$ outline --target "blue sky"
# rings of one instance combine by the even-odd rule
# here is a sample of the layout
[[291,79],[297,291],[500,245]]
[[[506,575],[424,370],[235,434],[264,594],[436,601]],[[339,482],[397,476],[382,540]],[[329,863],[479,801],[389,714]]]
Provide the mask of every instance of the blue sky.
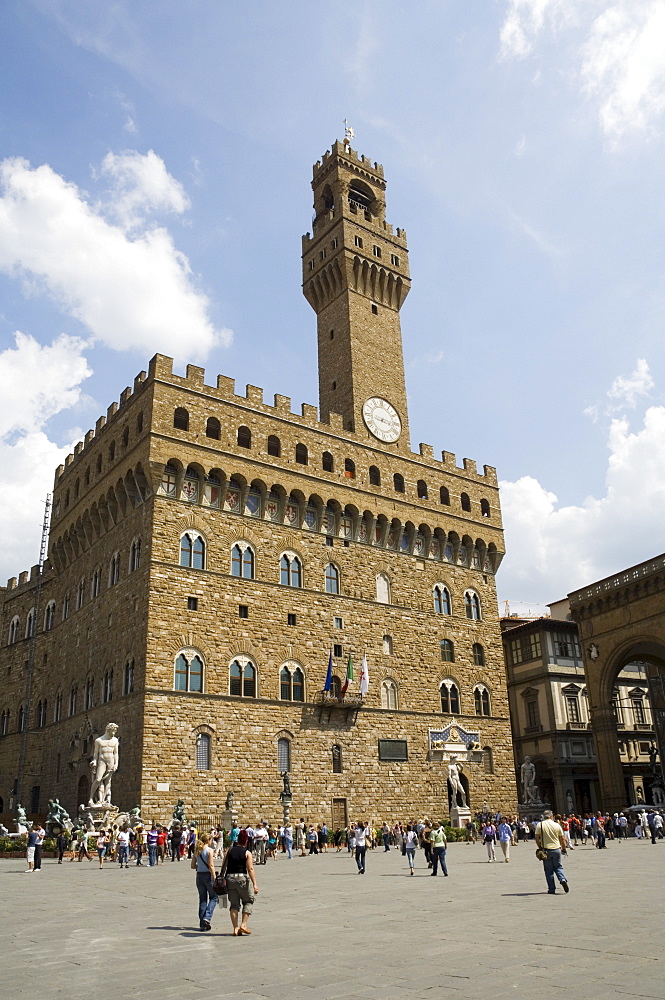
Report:
[[502,482],[507,554],[498,579],[500,597],[516,610],[557,599],[570,590],[665,550],[665,487],[663,159],[665,95],[665,1],[654,0],[501,0],[478,6],[458,0],[413,3],[341,0],[333,7],[300,3],[107,2],[7,0],[0,10],[3,55],[0,77],[0,455],[6,474],[0,488],[1,580],[36,562],[43,496],[52,484],[52,469],[157,350],[227,375],[292,397],[294,404],[318,402],[314,315],[300,291],[300,236],[311,227],[311,165],[342,134],[344,117],[355,129],[354,147],[384,165],[388,182],[387,219],[407,230],[413,286],[402,319],[412,439],[497,467]]

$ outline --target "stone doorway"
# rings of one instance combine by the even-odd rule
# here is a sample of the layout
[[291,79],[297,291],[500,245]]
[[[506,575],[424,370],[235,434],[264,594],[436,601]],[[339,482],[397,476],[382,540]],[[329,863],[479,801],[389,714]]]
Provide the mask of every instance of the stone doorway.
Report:
[[77,809],[80,804],[87,805],[89,801],[90,791],[90,784],[88,776],[84,774],[79,779],[77,787],[77,801],[76,799]]
[[332,828],[333,832],[339,830],[345,829],[348,825],[348,807],[346,798],[333,798],[332,803]]

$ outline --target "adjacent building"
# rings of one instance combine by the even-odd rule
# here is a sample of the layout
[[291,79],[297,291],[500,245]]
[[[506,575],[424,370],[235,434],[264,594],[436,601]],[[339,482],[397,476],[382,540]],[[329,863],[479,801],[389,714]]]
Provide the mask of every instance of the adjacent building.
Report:
[[[56,472],[47,564],[8,582],[1,605],[3,691],[0,697],[0,807],[10,816],[19,793],[30,814],[44,813],[47,798],[56,794],[70,812],[89,797],[91,742],[111,719],[120,726],[120,761],[112,796],[124,809],[140,804],[145,817],[166,818],[180,796],[193,816],[215,815],[231,790],[241,817],[277,817],[284,772],[289,773],[294,812],[341,827],[348,819],[448,814],[447,760],[457,755],[471,808],[515,809],[516,798],[507,693],[494,579],[504,551],[496,471],[421,444],[411,451],[399,313],[410,287],[406,233],[385,221],[385,180],[382,167],[338,141],[313,168],[314,224],[302,244],[303,292],[317,315],[320,404],[292,412],[290,399],[279,394],[268,404],[257,386],[236,394],[233,380],[190,365],[177,375],[169,358],[157,355]],[[363,657],[369,672],[368,691],[358,692]],[[330,691],[323,691],[329,660],[334,665]]]
[[[608,805],[601,789],[585,664],[577,623],[571,619],[569,600],[550,605],[551,617],[530,620],[504,618],[502,624],[516,769],[518,774],[525,757],[529,756],[536,767],[537,781],[543,799],[557,812],[591,812]],[[637,658],[621,665],[614,680],[610,707],[615,721],[616,749],[623,776],[621,806],[651,801],[650,789],[653,778],[650,765],[650,749],[655,739],[646,663]]]

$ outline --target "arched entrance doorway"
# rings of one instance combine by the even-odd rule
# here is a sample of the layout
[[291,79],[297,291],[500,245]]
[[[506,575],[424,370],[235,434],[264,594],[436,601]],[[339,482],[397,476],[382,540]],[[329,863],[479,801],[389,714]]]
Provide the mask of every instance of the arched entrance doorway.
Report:
[[89,800],[90,790],[90,784],[89,777],[85,774],[80,776],[77,787],[77,807],[82,804],[87,805]]

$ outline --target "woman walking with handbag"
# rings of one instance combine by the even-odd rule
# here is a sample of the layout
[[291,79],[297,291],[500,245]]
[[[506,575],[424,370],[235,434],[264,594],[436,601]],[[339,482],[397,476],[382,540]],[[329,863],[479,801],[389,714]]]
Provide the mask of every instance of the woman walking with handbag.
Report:
[[196,883],[199,899],[199,930],[204,931],[210,931],[212,915],[218,900],[213,883],[215,878],[214,853],[211,845],[212,839],[209,834],[205,834],[200,837],[191,865],[196,871]]
[[488,863],[494,862],[496,860],[495,851],[495,845],[497,833],[496,828],[492,822],[488,820],[483,827],[481,832],[483,843],[487,846],[488,859]]
[[[252,934],[247,925],[252,910],[255,896],[259,891],[255,876],[252,855],[247,846],[248,838],[246,830],[240,830],[237,843],[228,848],[224,857],[221,874],[226,876],[231,920],[233,927],[233,936],[239,936]],[[237,923],[242,905],[242,916],[240,924]]]

